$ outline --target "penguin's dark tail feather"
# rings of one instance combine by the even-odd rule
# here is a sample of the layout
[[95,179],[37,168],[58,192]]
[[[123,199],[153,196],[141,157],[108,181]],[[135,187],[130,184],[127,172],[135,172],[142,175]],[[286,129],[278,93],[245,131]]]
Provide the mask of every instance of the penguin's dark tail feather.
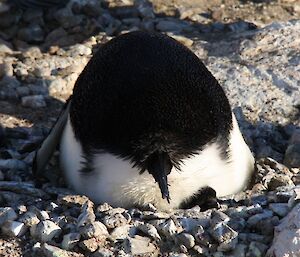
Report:
[[58,118],[50,131],[48,135],[45,139],[41,144],[38,150],[36,151],[32,166],[32,170],[33,174],[36,179],[37,185],[39,185],[39,182],[43,180],[43,176],[42,172],[55,150],[57,145],[58,145],[64,128],[66,124],[70,107],[71,99],[70,97],[69,99],[64,106]]
[[154,177],[155,181],[158,183],[160,190],[162,194],[162,198],[167,200],[169,204],[171,199],[170,196],[168,186],[167,175],[170,174],[172,168],[172,164],[170,160],[169,155],[165,152],[156,152],[151,155],[148,158],[146,162],[146,168],[150,174]]

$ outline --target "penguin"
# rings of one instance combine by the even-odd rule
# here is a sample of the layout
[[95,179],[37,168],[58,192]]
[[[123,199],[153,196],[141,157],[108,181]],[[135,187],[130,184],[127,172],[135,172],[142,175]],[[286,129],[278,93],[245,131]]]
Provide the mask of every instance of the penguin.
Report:
[[34,172],[40,175],[58,142],[60,146],[60,162],[67,184],[78,193],[86,195],[96,203],[106,202],[114,206],[119,206],[127,208],[152,204],[160,210],[176,209],[192,200],[205,188],[212,188],[218,197],[230,195],[245,189],[251,178],[254,168],[254,158],[241,133],[236,119],[224,91],[218,82],[201,61],[193,52],[174,39],[164,34],[137,31],[121,35],[102,45],[87,64],[75,83],[73,93],[49,135],[37,152],[34,164]]

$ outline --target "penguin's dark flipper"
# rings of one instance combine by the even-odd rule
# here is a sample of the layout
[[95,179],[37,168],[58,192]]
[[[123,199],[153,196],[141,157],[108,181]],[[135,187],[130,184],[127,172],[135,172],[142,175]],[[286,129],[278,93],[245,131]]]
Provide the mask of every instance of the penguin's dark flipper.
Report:
[[69,111],[70,107],[71,99],[70,97],[69,99],[65,104],[57,120],[50,131],[49,135],[48,135],[42,143],[39,148],[36,152],[33,162],[32,169],[33,174],[37,181],[37,184],[41,181],[43,176],[42,173],[43,169],[44,169],[55,150],[57,145],[59,144],[62,133],[64,128],[67,121]]

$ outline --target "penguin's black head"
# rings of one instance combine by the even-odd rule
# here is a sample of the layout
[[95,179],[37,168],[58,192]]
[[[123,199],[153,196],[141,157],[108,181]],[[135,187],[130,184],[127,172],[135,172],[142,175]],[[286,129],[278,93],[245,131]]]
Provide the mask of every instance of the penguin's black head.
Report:
[[203,149],[209,143],[220,137],[223,138],[224,151],[226,151],[229,133],[232,122],[231,110],[226,96],[216,80],[197,57],[188,49],[170,37],[157,33],[133,32],[118,37],[103,45],[93,57],[79,77],[74,88],[70,112],[71,121],[77,139],[87,151],[94,149],[109,152],[130,161],[143,172],[148,171],[159,185],[163,198],[169,199],[168,184],[167,177],[173,167],[180,168],[180,161]]

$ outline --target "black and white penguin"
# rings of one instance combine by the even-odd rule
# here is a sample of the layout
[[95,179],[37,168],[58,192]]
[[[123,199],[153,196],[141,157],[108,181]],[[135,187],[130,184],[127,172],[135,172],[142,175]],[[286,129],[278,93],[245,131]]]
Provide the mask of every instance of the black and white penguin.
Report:
[[156,33],[132,32],[113,39],[102,46],[89,62],[79,77],[74,87],[73,94],[49,136],[37,153],[34,167],[38,173],[46,163],[44,155],[55,143],[49,148],[49,141],[60,138],[60,161],[67,183],[77,192],[88,196],[97,203],[107,202],[114,206],[132,207],[137,205],[142,206],[150,203],[163,210],[179,207],[196,195],[202,188],[209,187],[213,188],[218,196],[226,196],[237,192],[245,188],[252,174],[254,167],[254,159],[240,132],[237,122],[224,91],[213,76],[199,59],[187,48],[168,36]]

